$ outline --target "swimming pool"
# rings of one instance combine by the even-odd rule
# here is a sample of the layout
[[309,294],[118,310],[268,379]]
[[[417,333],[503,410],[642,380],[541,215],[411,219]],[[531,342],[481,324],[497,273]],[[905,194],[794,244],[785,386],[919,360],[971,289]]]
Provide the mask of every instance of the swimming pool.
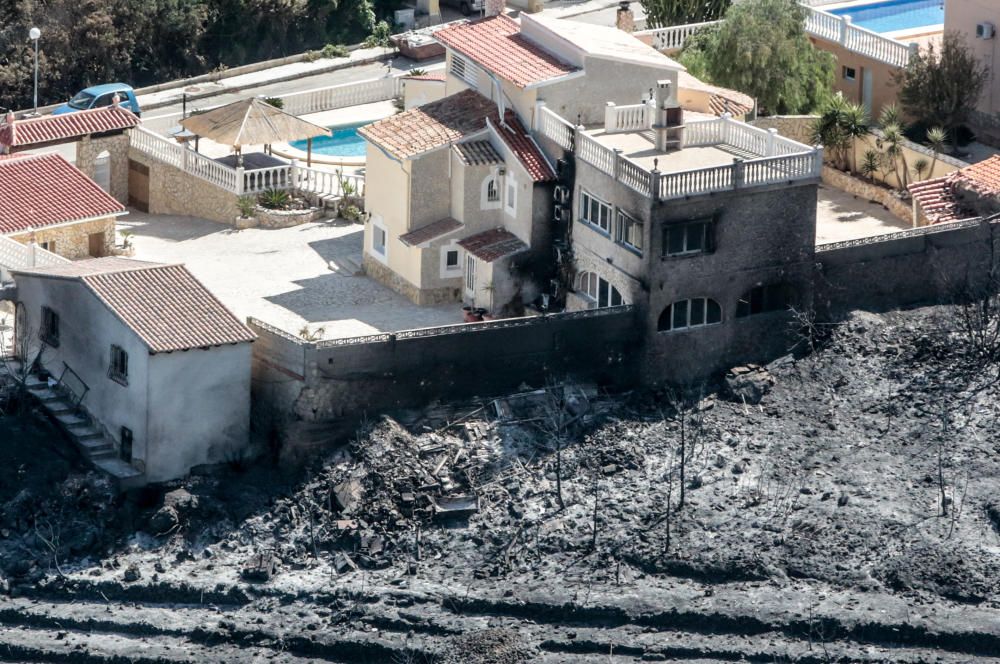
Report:
[[944,23],[944,15],[943,0],[887,0],[880,2],[843,7],[827,10],[832,14],[839,16],[849,15],[855,25],[880,33],[920,28]]
[[[332,136],[322,136],[312,140],[312,153],[318,155],[344,157],[364,157],[366,152],[366,141],[357,133],[357,129],[368,123],[357,123],[359,124],[332,126],[328,128],[332,131]],[[304,152],[307,150],[307,140],[299,140],[289,143],[291,147]]]

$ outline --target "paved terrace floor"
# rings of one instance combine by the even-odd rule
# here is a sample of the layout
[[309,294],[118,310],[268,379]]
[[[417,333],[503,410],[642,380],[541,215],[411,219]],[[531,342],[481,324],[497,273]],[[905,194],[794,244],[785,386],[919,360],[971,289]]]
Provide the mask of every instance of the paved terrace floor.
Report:
[[826,185],[820,185],[818,193],[816,242],[820,244],[850,240],[906,230],[912,226],[898,218],[881,205],[864,199]]
[[136,259],[183,264],[241,318],[253,316],[296,335],[307,324],[310,330],[325,327],[323,338],[339,338],[462,322],[460,304],[429,307],[417,307],[402,296],[365,276],[352,276],[361,262],[362,226],[340,222],[318,222],[285,229],[250,229],[238,231],[209,221],[185,217],[146,214],[134,211],[119,221],[119,230],[132,231]]

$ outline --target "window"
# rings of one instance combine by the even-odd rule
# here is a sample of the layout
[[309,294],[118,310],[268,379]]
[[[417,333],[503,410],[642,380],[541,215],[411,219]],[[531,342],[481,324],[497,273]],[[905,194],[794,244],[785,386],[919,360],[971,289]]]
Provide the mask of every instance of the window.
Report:
[[55,241],[48,241],[42,242],[38,245],[44,250],[49,251],[54,253],[56,244]]
[[112,105],[113,98],[115,93],[107,93],[97,98],[97,99],[91,108],[106,107]]
[[471,254],[467,256],[466,273],[466,279],[465,286],[467,291],[473,295],[475,292],[475,277],[476,269],[475,258]]
[[583,295],[599,308],[611,306],[620,306],[626,304],[619,291],[607,281],[595,273],[591,272],[584,272],[580,274],[579,285],[579,292]]
[[384,256],[386,255],[386,233],[385,229],[377,225],[373,225],[372,244],[374,251]]
[[749,290],[739,301],[736,312],[736,317],[745,317],[770,312],[786,310],[792,302],[794,293],[790,287],[785,284],[772,284],[764,286],[758,286]]
[[596,198],[586,191],[581,191],[579,219],[589,224],[604,233],[610,236],[611,232],[611,217],[612,209],[610,205]]
[[451,74],[462,80],[470,86],[475,88],[477,84],[477,75],[476,66],[468,62],[462,57],[452,52],[451,70]]
[[59,318],[58,314],[48,307],[43,306],[41,310],[41,324],[40,339],[52,347],[59,347]]
[[717,324],[722,322],[722,314],[720,305],[714,300],[707,298],[695,298],[688,300],[682,300],[667,306],[661,314],[658,321],[658,331],[668,331]]
[[664,225],[663,251],[665,256],[674,256],[701,253],[710,253],[713,249],[712,234],[713,222],[710,218],[692,222]]
[[852,81],[856,80],[856,72],[855,68],[844,66],[842,69],[842,74],[844,79],[847,80]]
[[616,229],[616,241],[621,244],[640,253],[642,252],[643,242],[643,224],[619,210],[617,214]]
[[459,254],[458,250],[448,250],[446,253],[446,259],[445,264],[447,269],[454,269],[458,268],[459,264]]
[[509,216],[516,216],[517,182],[508,171],[505,179],[506,189],[505,210]]
[[128,385],[128,354],[124,349],[116,345],[111,345],[110,352],[110,360],[108,372],[108,377],[113,380],[123,385]]
[[488,202],[499,202],[500,197],[495,178],[491,178],[487,184],[487,198],[486,196]]

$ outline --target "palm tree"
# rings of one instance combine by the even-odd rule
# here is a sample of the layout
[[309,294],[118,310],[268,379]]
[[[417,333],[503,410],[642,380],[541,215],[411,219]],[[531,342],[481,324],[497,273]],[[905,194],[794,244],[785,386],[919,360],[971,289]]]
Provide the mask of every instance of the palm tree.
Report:
[[[877,143],[883,151],[886,158],[891,166],[901,190],[908,186],[908,167],[903,148],[904,135],[901,126],[897,124],[888,124],[882,126],[882,137]],[[902,160],[902,171],[898,168],[899,160]]]
[[928,170],[929,162],[924,158],[919,158],[912,167],[912,171],[916,177],[918,181],[923,179],[923,174]]
[[878,151],[869,149],[865,151],[862,162],[860,165],[860,171],[862,175],[873,181],[880,168],[880,161]]
[[811,140],[824,146],[829,150],[833,160],[841,170],[854,170],[852,165],[855,140],[869,133],[867,113],[863,106],[846,101],[843,96],[833,96],[825,105],[813,126]]
[[933,175],[935,165],[939,154],[947,151],[947,132],[941,127],[935,127],[928,130],[926,135],[928,144],[934,153],[930,168],[930,175]]

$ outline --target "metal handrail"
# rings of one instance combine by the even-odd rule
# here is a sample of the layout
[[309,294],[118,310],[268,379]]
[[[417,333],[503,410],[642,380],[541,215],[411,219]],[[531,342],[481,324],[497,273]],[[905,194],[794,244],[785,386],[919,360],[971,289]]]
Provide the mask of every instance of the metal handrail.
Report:
[[[66,392],[71,397],[76,397],[75,403],[71,402],[74,408],[79,408],[84,398],[89,391],[89,387],[83,379],[63,360],[64,368],[57,382],[57,387]],[[67,373],[71,374],[83,387],[82,393],[77,396],[76,391],[65,382],[65,378]]]

